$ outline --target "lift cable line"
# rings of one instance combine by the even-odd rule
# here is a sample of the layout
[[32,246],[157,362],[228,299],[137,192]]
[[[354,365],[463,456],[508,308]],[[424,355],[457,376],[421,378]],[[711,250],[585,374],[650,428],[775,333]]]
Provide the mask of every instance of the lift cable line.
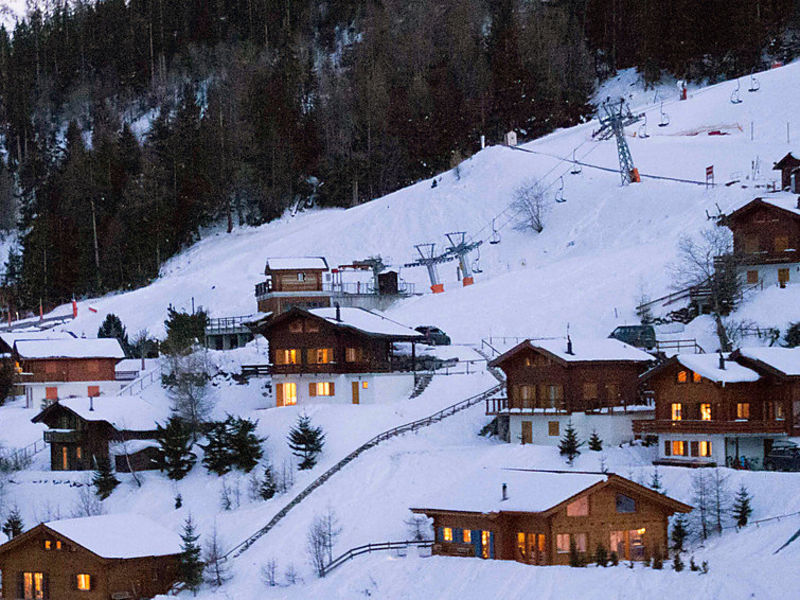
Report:
[[600,129],[593,133],[592,137],[601,140],[607,140],[614,137],[616,141],[620,167],[619,171],[623,185],[641,181],[638,171],[634,165],[632,154],[625,138],[624,128],[639,122],[644,116],[640,114],[634,115],[625,101],[621,98],[618,103],[613,103],[607,99],[601,106],[602,113],[598,113],[598,119],[600,123]]

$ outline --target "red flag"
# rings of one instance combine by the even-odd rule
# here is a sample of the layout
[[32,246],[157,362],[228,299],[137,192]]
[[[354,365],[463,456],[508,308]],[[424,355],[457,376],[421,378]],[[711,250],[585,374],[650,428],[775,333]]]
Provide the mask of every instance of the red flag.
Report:
[[78,317],[78,310],[77,303],[75,299],[73,299],[72,302],[72,307],[73,319]]

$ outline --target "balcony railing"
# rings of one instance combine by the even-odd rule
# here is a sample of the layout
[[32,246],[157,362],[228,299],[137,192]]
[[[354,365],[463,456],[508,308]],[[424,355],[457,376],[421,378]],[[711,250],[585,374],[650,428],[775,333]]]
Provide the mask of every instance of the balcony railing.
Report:
[[747,265],[774,264],[800,262],[800,250],[794,249],[788,249],[780,252],[768,251],[761,251],[749,253],[742,253],[736,256],[740,264]]
[[84,442],[86,437],[84,431],[74,430],[46,430],[44,433],[44,441],[47,443],[80,443]]
[[653,410],[653,406],[649,404],[640,404],[618,405],[609,406],[601,403],[573,402],[559,401],[559,407],[552,406],[548,407],[535,406],[532,401],[523,401],[521,405],[511,403],[507,397],[491,398],[486,400],[486,415],[511,414],[568,414],[572,412],[584,412],[588,414],[620,414],[628,412]]
[[677,421],[663,419],[659,420],[638,420],[633,422],[633,430],[635,434],[662,433],[687,433],[710,434],[723,434],[727,433],[738,434],[755,434],[759,433],[770,434],[780,434],[787,433],[788,427],[787,422],[782,420],[764,421],[747,420],[725,421],[683,420]]

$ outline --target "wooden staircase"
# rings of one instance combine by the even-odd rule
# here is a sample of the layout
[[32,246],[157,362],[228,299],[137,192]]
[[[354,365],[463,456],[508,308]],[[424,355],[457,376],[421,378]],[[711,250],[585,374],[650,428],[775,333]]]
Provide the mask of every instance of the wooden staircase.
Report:
[[422,394],[431,382],[433,378],[433,373],[427,373],[423,373],[415,374],[415,385],[413,390],[410,396],[410,400],[416,398]]

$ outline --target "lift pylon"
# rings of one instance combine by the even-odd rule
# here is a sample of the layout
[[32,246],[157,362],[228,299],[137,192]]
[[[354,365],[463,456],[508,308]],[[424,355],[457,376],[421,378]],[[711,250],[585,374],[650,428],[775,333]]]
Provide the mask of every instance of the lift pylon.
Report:
[[472,251],[479,247],[482,241],[472,242],[467,242],[466,237],[466,232],[453,232],[445,234],[450,244],[448,251],[453,257],[458,259],[462,275],[462,285],[465,287],[474,283],[473,271],[468,256]]
[[635,168],[631,152],[624,136],[624,127],[631,125],[641,120],[642,115],[634,115],[625,101],[621,97],[618,103],[612,103],[609,98],[602,104],[598,119],[601,126],[599,130],[593,133],[593,137],[604,140],[616,137],[622,185],[634,182],[640,182],[639,171]]
[[444,285],[439,278],[438,267],[440,263],[452,261],[455,257],[446,252],[441,255],[436,255],[435,247],[435,243],[427,243],[423,244],[416,244],[415,248],[421,257],[413,262],[403,265],[406,267],[414,267],[423,266],[427,269],[431,285],[431,291],[435,294],[444,292]]

